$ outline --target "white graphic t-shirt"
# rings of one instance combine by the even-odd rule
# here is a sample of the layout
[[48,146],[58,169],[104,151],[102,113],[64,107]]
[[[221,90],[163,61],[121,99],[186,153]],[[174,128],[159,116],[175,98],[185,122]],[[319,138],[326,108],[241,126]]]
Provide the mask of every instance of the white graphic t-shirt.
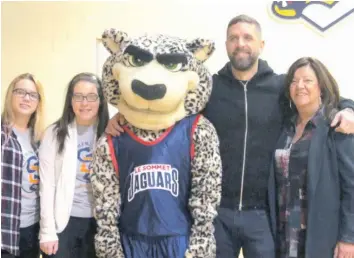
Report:
[[13,130],[16,135],[19,142],[21,146],[23,157],[23,161],[21,193],[21,204],[20,223],[20,227],[22,228],[30,226],[38,222],[40,213],[39,212],[40,205],[39,200],[39,162],[38,157],[35,152],[31,144],[31,133],[29,129],[25,131],[20,131],[15,128]]
[[71,216],[78,217],[89,218],[93,217],[93,202],[92,189],[89,177],[90,168],[92,159],[92,154],[93,144],[95,133],[95,126],[83,126],[77,125],[77,135],[78,143],[77,147],[78,151],[77,156],[77,164],[76,183],[73,204]]

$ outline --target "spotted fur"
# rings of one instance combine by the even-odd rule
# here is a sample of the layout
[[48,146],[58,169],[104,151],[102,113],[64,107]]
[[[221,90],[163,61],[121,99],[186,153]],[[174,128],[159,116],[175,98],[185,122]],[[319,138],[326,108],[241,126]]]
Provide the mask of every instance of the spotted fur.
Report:
[[[219,143],[215,128],[203,115],[199,120],[193,135],[193,139],[195,147],[195,154],[191,166],[191,190],[189,202],[189,209],[194,221],[192,226],[189,247],[186,253],[186,257],[192,258],[216,258],[216,251],[213,221],[216,215],[221,196],[221,163],[219,151]],[[103,42],[112,54],[105,63],[103,71],[103,85],[106,96],[112,105],[117,105],[120,97],[119,83],[114,79],[111,71],[113,66],[117,62],[126,62],[123,51],[130,43],[146,49],[153,53],[182,53],[188,53],[188,63],[183,65],[183,69],[196,71],[201,81],[194,91],[189,91],[186,96],[185,107],[187,115],[199,113],[205,106],[210,96],[212,83],[210,74],[203,64],[203,60],[197,60],[194,55],[200,47],[210,42],[200,39],[189,42],[183,40],[162,35],[151,37],[145,36],[130,40],[125,33],[109,30],[104,33],[103,38],[110,38]],[[124,257],[120,240],[117,221],[120,213],[118,209],[120,202],[119,183],[113,167],[106,136],[99,140],[92,164],[91,180],[95,199],[95,215],[98,225],[98,232],[96,236],[96,250],[98,258],[119,258]],[[137,128],[128,123],[127,126],[140,138],[146,141],[155,141],[165,130],[153,131]],[[210,48],[206,48],[207,56],[213,51],[214,45]]]
[[124,257],[117,225],[120,210],[116,208],[120,206],[119,182],[115,172],[111,157],[109,154],[109,147],[106,136],[99,138],[92,162],[91,182],[93,190],[93,195],[95,202],[94,213],[97,223],[97,233],[95,237],[95,246],[97,257],[102,258],[122,258]]
[[112,70],[113,66],[117,63],[120,62],[129,67],[128,54],[124,54],[124,50],[130,45],[136,46],[142,49],[146,50],[155,55],[165,53],[185,53],[188,57],[188,62],[181,67],[181,72],[186,71],[195,71],[199,76],[200,81],[198,87],[194,90],[189,91],[185,100],[185,109],[188,115],[195,114],[203,110],[210,96],[212,87],[212,80],[211,75],[204,65],[203,66],[202,61],[195,58],[194,53],[199,50],[204,46],[208,46],[205,51],[207,51],[206,56],[211,55],[215,48],[213,43],[208,40],[202,39],[197,39],[190,41],[165,35],[150,36],[146,35],[130,40],[126,33],[116,31],[115,29],[105,31],[102,37],[104,39],[112,39],[110,40],[102,40],[107,49],[111,49],[108,43],[113,41],[119,45],[119,49],[109,57],[104,64],[102,76],[102,80],[104,85],[104,90],[106,98],[113,106],[117,106],[120,99],[121,94],[118,81],[114,78]]
[[216,257],[216,248],[215,244],[213,220],[217,214],[216,210],[220,202],[221,196],[221,163],[219,149],[219,141],[215,129],[209,121],[205,118],[201,117],[195,131],[193,138],[195,145],[195,156],[192,162],[192,173],[191,190],[189,202],[189,208],[194,221],[191,231],[189,246],[190,257],[197,258],[211,258]]

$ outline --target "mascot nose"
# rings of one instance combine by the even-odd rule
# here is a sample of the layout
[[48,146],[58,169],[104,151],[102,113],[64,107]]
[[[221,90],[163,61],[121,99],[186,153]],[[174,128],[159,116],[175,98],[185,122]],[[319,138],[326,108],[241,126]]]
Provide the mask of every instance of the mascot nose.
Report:
[[163,84],[146,85],[146,84],[139,80],[133,80],[132,83],[132,90],[133,92],[141,97],[146,100],[151,100],[162,99],[165,95],[167,90],[165,85]]

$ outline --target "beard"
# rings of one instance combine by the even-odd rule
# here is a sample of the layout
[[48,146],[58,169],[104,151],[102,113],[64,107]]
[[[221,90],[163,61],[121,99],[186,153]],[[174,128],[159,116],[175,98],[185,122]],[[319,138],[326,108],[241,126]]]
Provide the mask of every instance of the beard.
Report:
[[[235,70],[244,71],[246,71],[250,69],[255,63],[258,59],[259,55],[258,53],[247,52],[243,50],[237,49],[235,51],[230,54],[228,54],[229,59],[231,63],[231,64]],[[238,52],[242,52],[247,54],[247,56],[243,57],[237,57]]]

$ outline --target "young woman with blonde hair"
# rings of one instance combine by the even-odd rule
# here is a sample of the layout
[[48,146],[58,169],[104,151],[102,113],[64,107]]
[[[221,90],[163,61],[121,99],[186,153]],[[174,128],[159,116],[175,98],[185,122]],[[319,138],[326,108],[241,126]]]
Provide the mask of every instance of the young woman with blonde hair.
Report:
[[1,119],[1,189],[2,193],[1,198],[1,257],[15,257],[38,258],[40,253],[38,237],[40,212],[39,197],[39,177],[38,170],[39,166],[37,152],[38,147],[41,135],[43,131],[44,117],[43,119],[44,99],[43,89],[41,85],[32,74],[26,73],[15,77],[8,87]]

